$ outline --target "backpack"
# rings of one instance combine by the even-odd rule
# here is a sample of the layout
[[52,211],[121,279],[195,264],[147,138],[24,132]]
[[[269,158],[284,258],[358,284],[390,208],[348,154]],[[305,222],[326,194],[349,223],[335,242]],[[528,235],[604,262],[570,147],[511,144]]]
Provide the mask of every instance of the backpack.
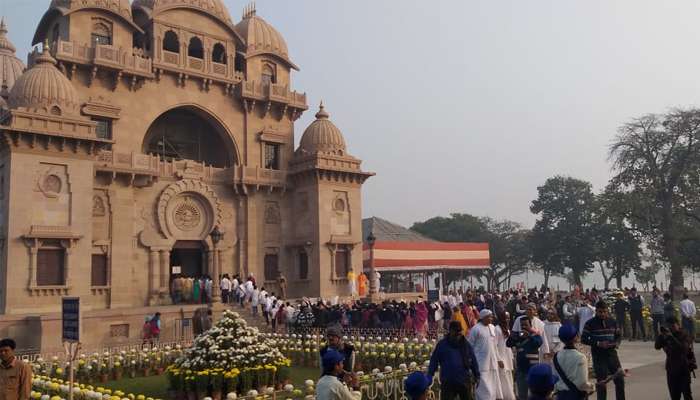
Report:
[[150,336],[155,336],[159,335],[160,331],[159,327],[158,329],[158,324],[157,320],[153,319],[151,319],[148,324],[150,325],[149,328],[150,328],[149,333],[152,335]]

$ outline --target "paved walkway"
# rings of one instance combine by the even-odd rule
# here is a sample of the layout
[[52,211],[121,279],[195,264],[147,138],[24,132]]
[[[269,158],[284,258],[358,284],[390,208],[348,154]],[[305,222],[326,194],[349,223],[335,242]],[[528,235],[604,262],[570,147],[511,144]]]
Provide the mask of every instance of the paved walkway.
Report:
[[[626,380],[626,400],[646,399],[653,400],[660,400],[669,399],[666,381],[666,376],[664,367],[665,355],[661,350],[657,351],[653,347],[653,342],[623,342],[619,352],[623,368],[630,369],[630,375]],[[694,394],[700,395],[700,379],[693,379],[692,388]],[[615,400],[614,386],[611,382],[608,386],[608,399]],[[700,346],[696,346],[696,354],[700,360]],[[596,399],[595,394],[589,399]]]

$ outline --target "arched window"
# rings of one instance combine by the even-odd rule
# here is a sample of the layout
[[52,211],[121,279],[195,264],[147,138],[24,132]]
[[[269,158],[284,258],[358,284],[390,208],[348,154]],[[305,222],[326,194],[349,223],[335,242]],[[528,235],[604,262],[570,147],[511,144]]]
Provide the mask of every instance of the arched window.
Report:
[[93,19],[93,24],[91,36],[92,46],[94,47],[99,44],[100,45],[112,45],[112,28],[110,22],[102,19]]
[[198,37],[191,37],[188,47],[188,56],[190,57],[202,59],[204,58],[204,52],[202,42]]
[[218,63],[223,64],[227,64],[227,59],[225,47],[220,43],[216,43],[213,48],[212,55],[212,61]]
[[275,72],[274,67],[269,64],[264,64],[262,72],[262,81],[263,85],[275,84],[276,82],[276,76]]
[[164,36],[163,43],[163,50],[170,51],[170,52],[179,53],[180,46],[178,37],[176,33],[172,31],[167,31]]
[[235,65],[235,70],[240,72],[245,73],[246,69],[246,62],[245,57],[241,54],[236,52],[234,61]]

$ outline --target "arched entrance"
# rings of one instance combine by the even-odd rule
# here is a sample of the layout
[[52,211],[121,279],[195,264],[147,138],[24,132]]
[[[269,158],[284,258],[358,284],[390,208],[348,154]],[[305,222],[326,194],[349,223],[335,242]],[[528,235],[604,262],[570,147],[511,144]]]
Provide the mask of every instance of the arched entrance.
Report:
[[166,160],[192,160],[205,163],[219,168],[227,168],[237,163],[236,148],[230,135],[221,123],[208,113],[194,106],[182,106],[170,110],[160,115],[150,126],[144,139],[143,146],[144,153],[156,155]]

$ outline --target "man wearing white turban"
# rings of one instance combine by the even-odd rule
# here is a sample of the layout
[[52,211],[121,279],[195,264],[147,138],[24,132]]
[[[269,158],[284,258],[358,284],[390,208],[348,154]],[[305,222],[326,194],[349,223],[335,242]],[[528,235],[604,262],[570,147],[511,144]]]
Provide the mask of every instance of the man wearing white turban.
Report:
[[493,313],[487,309],[483,309],[479,315],[479,323],[472,328],[469,333],[468,340],[473,348],[478,364],[481,378],[475,392],[477,400],[491,400],[503,398],[499,375],[499,366],[500,362],[498,358],[496,330],[492,324],[493,318]]

